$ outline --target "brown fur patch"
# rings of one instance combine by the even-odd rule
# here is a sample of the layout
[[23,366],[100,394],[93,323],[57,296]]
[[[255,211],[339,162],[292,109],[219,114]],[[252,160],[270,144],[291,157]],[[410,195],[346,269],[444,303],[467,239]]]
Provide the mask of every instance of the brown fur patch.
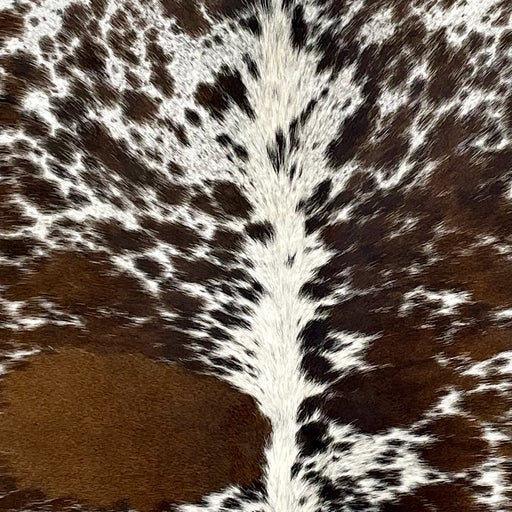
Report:
[[176,247],[184,250],[198,245],[201,240],[201,238],[197,232],[185,225],[172,222],[159,222],[148,217],[141,218],[141,225],[157,237],[159,241],[171,244]]
[[487,446],[487,442],[483,439],[481,430],[471,421],[461,416],[446,417],[439,418],[428,428],[427,432],[435,437],[436,441],[422,448],[421,452],[424,458],[427,463],[434,466],[442,471],[461,471],[477,464],[484,458]]
[[426,409],[442,396],[444,387],[456,382],[457,376],[453,371],[442,367],[433,359],[424,359],[419,361],[405,363],[400,367],[384,367],[365,373],[357,373],[347,376],[334,386],[335,396],[327,402],[326,409],[328,414],[345,423],[353,423],[365,432],[374,433],[396,426],[407,425],[419,419]]
[[456,483],[440,483],[422,487],[417,490],[414,496],[409,495],[405,496],[397,503],[385,505],[382,509],[382,512],[429,512],[433,511],[446,512],[483,512],[482,504],[477,504],[470,489],[462,484]]
[[16,13],[6,10],[0,12],[0,43],[3,43],[4,40],[21,35],[23,32],[24,22],[23,17]]
[[495,390],[486,390],[465,395],[463,403],[465,408],[476,417],[484,421],[495,421],[509,412],[512,408],[512,397],[509,392],[500,393]]
[[195,95],[196,101],[203,107],[208,110],[213,117],[218,120],[222,120],[225,113],[234,103],[248,115],[252,116],[253,112],[248,100],[246,87],[238,70],[233,70],[224,65],[213,83],[199,82]]
[[190,35],[196,37],[205,33],[209,29],[209,24],[203,16],[201,12],[197,0],[191,0],[179,2],[175,0],[160,0],[164,13],[168,16],[174,18],[182,29]]
[[8,404],[0,418],[1,450],[5,452],[10,470],[20,488],[41,489],[49,498],[69,497],[94,506],[111,507],[122,501],[140,510],[151,510],[164,500],[171,502],[194,501],[207,493],[218,490],[229,484],[249,485],[261,476],[262,449],[269,425],[259,414],[253,400],[214,378],[191,373],[177,367],[158,364],[138,355],[101,356],[72,349],[53,355],[37,355],[24,371],[11,372],[4,381],[4,397]]
[[[0,186],[0,209],[1,229],[4,231],[15,231],[23,227],[29,226],[35,222],[25,215],[22,208],[11,199],[14,190],[12,186],[6,183],[2,183]],[[0,172],[4,171],[0,168]]]
[[123,96],[123,112],[131,120],[139,122],[147,122],[156,116],[158,110],[158,106],[157,102],[147,95],[148,94],[132,91],[126,91]]
[[14,54],[0,57],[0,66],[2,66],[6,74],[3,84],[3,88],[7,99],[14,103],[19,104],[26,92],[32,88],[45,88],[49,83],[49,77],[47,69],[39,64],[33,55],[22,51],[18,51]]
[[55,301],[70,312],[76,314],[90,314],[94,311],[106,310],[112,312],[116,311],[123,315],[145,316],[153,312],[151,300],[140,286],[137,280],[126,274],[115,273],[110,264],[91,254],[77,253],[56,252],[49,258],[44,259],[33,268],[30,273],[7,291],[7,297],[13,300],[27,300],[33,297],[44,296]]

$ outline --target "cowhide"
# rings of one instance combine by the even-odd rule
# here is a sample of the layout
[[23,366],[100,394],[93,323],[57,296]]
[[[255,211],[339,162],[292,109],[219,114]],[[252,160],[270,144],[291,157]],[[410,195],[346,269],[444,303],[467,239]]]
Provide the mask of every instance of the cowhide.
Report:
[[0,511],[177,510],[181,512],[512,512],[512,242],[512,2],[508,0],[0,0],[0,393]]

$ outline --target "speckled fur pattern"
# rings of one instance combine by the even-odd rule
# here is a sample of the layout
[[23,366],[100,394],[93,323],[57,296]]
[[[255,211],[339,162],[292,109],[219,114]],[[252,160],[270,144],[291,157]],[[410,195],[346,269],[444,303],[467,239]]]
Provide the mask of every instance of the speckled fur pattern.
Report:
[[[0,0],[1,133],[0,210],[1,355],[5,372],[37,351],[59,346],[116,346],[214,375],[253,398],[271,425],[261,480],[249,489],[233,485],[203,497],[200,503],[179,505],[180,512],[431,512],[512,512],[511,449],[511,333],[512,3],[505,0],[101,0]],[[31,509],[30,499],[17,508]]]

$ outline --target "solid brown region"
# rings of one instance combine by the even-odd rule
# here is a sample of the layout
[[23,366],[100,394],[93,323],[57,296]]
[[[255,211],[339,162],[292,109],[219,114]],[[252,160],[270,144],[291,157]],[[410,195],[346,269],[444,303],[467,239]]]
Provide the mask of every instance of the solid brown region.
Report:
[[382,508],[382,512],[429,512],[433,511],[444,512],[484,512],[482,505],[477,503],[471,490],[462,483],[440,483],[421,487],[412,495],[406,495],[397,503],[391,503],[386,505]]
[[[353,423],[364,432],[375,433],[395,427],[409,424],[417,420],[443,395],[445,387],[458,381],[457,375],[448,368],[443,368],[432,358],[405,363],[400,367],[386,367],[363,373],[355,373],[344,378],[333,387],[335,393],[325,406],[327,414],[346,423]],[[408,351],[403,346],[401,350]]]
[[[116,316],[110,317],[90,314],[85,320],[85,327],[66,326],[46,324],[34,329],[16,331],[8,329],[0,330],[0,344],[11,345],[15,343],[26,348],[34,347],[47,350],[64,349],[75,347],[81,348],[104,354],[114,354],[135,352],[154,359],[162,357],[164,344],[171,343],[176,358],[189,356],[184,340],[177,341],[172,331],[161,322],[155,321],[134,325],[122,318]],[[44,311],[39,311],[34,307],[33,315],[44,315]],[[30,314],[31,310],[24,306],[23,314]]]
[[506,418],[507,413],[512,409],[512,395],[509,393],[500,393],[495,390],[491,389],[468,394],[464,397],[463,404],[466,410],[468,410],[472,415],[485,421],[497,421],[501,417]]
[[151,510],[164,500],[171,502],[193,502],[230,484],[249,485],[261,476],[262,450],[268,430],[268,423],[259,413],[253,400],[214,378],[191,373],[181,368],[156,363],[139,355],[97,355],[75,349],[69,349],[57,354],[36,356],[25,370],[9,373],[4,382],[4,395],[7,405],[0,419],[1,451],[5,452],[10,472],[20,488],[40,489],[49,498],[74,498],[90,506],[111,507],[122,501],[139,510]]
[[461,416],[455,416],[451,417],[445,417],[437,419],[426,431],[436,439],[434,443],[427,445],[421,450],[424,460],[429,464],[443,471],[461,471],[477,464],[484,459],[488,445],[483,436],[483,432],[471,421]]

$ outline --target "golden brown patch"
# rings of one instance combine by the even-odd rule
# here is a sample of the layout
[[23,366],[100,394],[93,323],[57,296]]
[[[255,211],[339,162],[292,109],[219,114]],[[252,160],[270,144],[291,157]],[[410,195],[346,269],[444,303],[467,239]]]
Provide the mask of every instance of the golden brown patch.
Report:
[[40,489],[50,498],[71,497],[91,506],[110,507],[123,500],[139,510],[151,510],[164,500],[171,502],[192,502],[229,484],[249,485],[261,476],[262,449],[268,430],[267,422],[259,413],[253,400],[214,378],[191,373],[179,367],[159,364],[139,355],[100,355],[69,348],[59,354],[35,356],[25,370],[10,373],[4,380],[4,396],[7,406],[0,417],[1,451],[5,452],[10,472],[21,489]]

